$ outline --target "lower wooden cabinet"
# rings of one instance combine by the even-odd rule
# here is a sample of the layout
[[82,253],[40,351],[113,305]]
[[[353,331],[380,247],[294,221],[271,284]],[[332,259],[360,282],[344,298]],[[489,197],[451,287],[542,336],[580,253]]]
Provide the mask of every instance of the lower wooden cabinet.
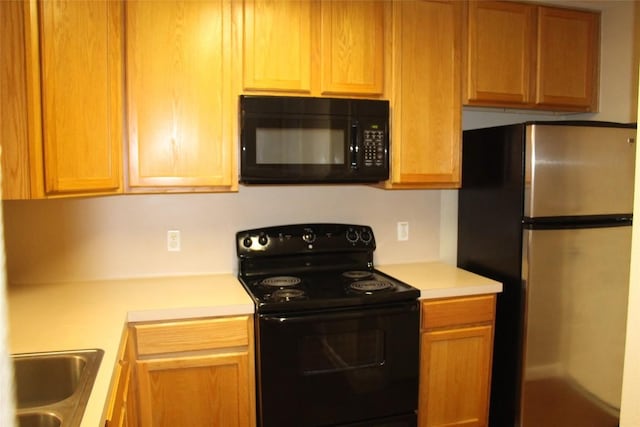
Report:
[[202,426],[206,425],[247,427],[255,425],[255,394],[253,336],[253,320],[251,316],[236,316],[193,320],[131,325],[131,331],[136,340],[135,371],[138,396],[138,421],[140,426]]
[[422,301],[419,409],[418,414],[420,427],[433,426],[487,426],[488,416],[495,310],[495,295],[483,295],[479,296]]
[[133,356],[133,349],[129,334],[127,329],[125,329],[121,343],[118,361],[114,374],[112,389],[110,396],[106,427],[131,427],[138,426],[137,415],[137,406],[135,392],[135,384],[133,378],[133,370],[132,366]]

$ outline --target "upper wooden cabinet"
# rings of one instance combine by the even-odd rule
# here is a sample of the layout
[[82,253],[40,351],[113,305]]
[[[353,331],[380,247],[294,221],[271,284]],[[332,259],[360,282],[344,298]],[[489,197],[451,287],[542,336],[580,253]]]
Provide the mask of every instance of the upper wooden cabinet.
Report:
[[392,114],[391,122],[392,132],[391,180],[387,183],[387,188],[457,188],[460,183],[461,95],[460,90],[461,71],[460,62],[462,14],[463,3],[459,1],[408,1],[393,2],[393,58],[392,67],[393,83],[390,95]]
[[45,173],[45,189],[47,194],[101,192],[116,192],[121,191],[122,113],[122,3],[114,2],[75,1],[46,1],[39,3],[40,21],[42,120]]
[[2,2],[2,26],[10,32],[3,39],[3,52],[8,52],[13,61],[3,61],[2,69],[11,71],[2,73],[2,105],[3,109],[2,140],[7,159],[3,160],[9,184],[5,198],[30,198],[53,196],[118,193],[122,188],[122,69],[122,8],[120,2],[70,1],[58,0],[33,2]]
[[330,1],[320,3],[321,11],[321,74],[321,95],[337,94],[381,95],[384,88],[384,55],[385,1]]
[[128,191],[198,191],[227,190],[237,185],[234,177],[237,106],[229,84],[231,31],[230,2],[222,0],[198,1],[157,1],[126,1],[126,57],[129,155]]
[[538,7],[538,26],[536,104],[543,106],[560,106],[579,111],[597,111],[598,107],[599,50],[600,16],[599,12],[591,12],[561,9],[552,7]]
[[472,1],[468,3],[467,33],[465,55],[466,71],[464,101],[465,105],[494,106],[520,108],[576,111],[597,111],[599,44],[599,13],[503,1]]
[[33,151],[29,144],[29,133],[30,129],[27,112],[27,92],[25,22],[23,3],[15,1],[0,1],[0,24],[3,32],[0,38],[0,49],[2,56],[0,63],[0,137],[2,166],[2,199],[30,199],[32,194],[32,185],[37,180],[37,176],[32,178],[31,171],[36,168],[31,167]]
[[320,2],[311,0],[293,1],[269,0],[245,0],[242,12],[242,91],[288,92],[293,94],[318,96],[347,95],[377,97],[382,95],[384,89],[385,31],[385,21],[389,3],[378,1],[342,1]]

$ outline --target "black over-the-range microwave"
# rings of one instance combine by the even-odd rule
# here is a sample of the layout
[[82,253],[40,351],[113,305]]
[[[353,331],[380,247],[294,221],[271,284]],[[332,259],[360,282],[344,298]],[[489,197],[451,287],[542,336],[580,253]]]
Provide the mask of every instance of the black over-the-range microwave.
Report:
[[273,96],[253,96],[241,95],[240,100],[240,131],[241,149],[240,182],[249,184],[304,183],[370,183],[383,181],[389,178],[389,102],[382,100]]

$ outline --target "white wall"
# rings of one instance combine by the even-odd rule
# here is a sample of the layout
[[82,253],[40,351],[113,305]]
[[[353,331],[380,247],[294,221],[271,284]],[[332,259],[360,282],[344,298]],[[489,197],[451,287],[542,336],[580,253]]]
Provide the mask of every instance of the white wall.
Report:
[[[378,245],[375,255],[375,263],[384,264],[439,259],[440,191],[390,191],[364,186],[344,186],[241,187],[239,193],[227,194],[138,195],[65,200],[9,201],[4,203],[9,282],[15,283],[102,279],[109,278],[234,272],[236,265],[234,237],[238,230],[272,225],[309,222],[341,222],[372,225]],[[168,252],[166,248],[166,231],[172,229],[181,230],[182,252]],[[396,225],[397,221],[409,221],[410,239],[405,242],[396,241]]]
[[[623,381],[621,417],[620,427],[635,427],[640,426],[640,381],[640,366],[638,359],[640,352],[640,229],[637,219],[633,228],[632,243],[629,297],[627,321],[627,332],[625,352],[625,363]],[[636,168],[634,212],[640,212],[640,171]],[[640,150],[636,150],[636,166],[640,165]],[[636,139],[640,142],[640,131]],[[640,104],[640,93],[638,93],[639,102]],[[637,120],[640,122],[640,113]]]

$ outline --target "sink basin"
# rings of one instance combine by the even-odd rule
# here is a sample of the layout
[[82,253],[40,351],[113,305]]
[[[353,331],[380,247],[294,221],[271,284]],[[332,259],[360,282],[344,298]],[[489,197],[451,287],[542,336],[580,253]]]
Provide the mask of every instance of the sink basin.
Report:
[[104,353],[101,349],[91,349],[56,352],[15,354],[13,356],[18,426],[22,427],[68,427],[79,426]]
[[47,405],[63,400],[71,396],[77,388],[87,365],[86,356],[74,354],[54,354],[38,356],[25,356],[14,359],[14,368],[16,388],[16,401],[18,409]]
[[32,413],[23,413],[18,415],[18,427],[61,427],[62,421],[55,415],[50,413],[42,412],[34,412]]

